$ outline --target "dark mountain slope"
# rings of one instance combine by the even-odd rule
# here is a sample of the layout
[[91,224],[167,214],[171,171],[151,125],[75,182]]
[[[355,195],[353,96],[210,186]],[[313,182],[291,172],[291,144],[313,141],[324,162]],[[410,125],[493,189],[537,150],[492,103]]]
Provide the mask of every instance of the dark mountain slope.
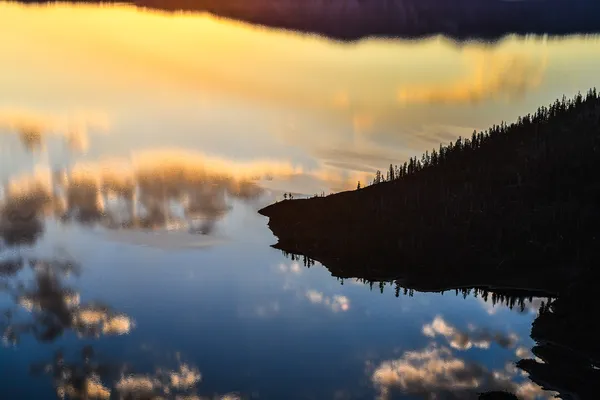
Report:
[[560,290],[566,282],[586,269],[597,268],[600,227],[600,101],[594,89],[586,98],[558,101],[549,107],[544,107],[509,126],[503,124],[426,154],[388,172],[392,180],[354,191],[318,198],[280,202],[259,211],[270,218],[269,226],[280,241],[275,247],[291,253],[301,254],[321,262],[337,276],[380,280],[405,279],[402,284],[416,289],[455,286],[476,286],[488,284],[553,291]]
[[[319,34],[342,40],[351,40],[372,36],[415,38],[440,34],[459,40],[470,39],[494,40],[509,34],[544,34],[559,35],[600,32],[600,2],[593,0],[525,0],[519,1],[497,0],[252,0],[132,0],[124,2],[141,7],[169,11],[181,11],[208,12],[218,16],[266,26]],[[42,0],[21,0],[25,3],[46,3]],[[75,1],[79,3],[101,3],[94,1]]]

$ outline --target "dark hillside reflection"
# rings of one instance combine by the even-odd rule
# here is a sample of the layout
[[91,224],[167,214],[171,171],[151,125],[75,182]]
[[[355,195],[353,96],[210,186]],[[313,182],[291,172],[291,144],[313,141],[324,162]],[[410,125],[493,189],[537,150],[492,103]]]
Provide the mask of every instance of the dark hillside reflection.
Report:
[[532,380],[543,387],[560,393],[563,399],[593,399],[600,393],[600,347],[598,340],[600,329],[597,319],[598,302],[593,282],[598,278],[586,275],[585,279],[573,285],[568,293],[548,305],[533,323],[532,338],[539,344],[531,350],[538,359],[524,359],[518,363],[518,367],[529,373]]
[[[557,393],[562,399],[592,399],[600,390],[600,349],[596,339],[600,332],[595,318],[597,301],[594,297],[593,276],[585,275],[570,285],[568,291],[563,292],[559,298],[543,297],[553,295],[536,290],[482,287],[468,288],[447,288],[438,291],[442,294],[447,293],[465,298],[472,296],[492,305],[522,312],[536,311],[537,315],[532,327],[531,336],[538,344],[530,350],[519,346],[515,354],[521,359],[516,365],[508,365],[502,373],[488,371],[480,366],[463,362],[454,357],[453,351],[474,348],[488,348],[492,341],[505,348],[515,348],[515,337],[485,330],[459,331],[439,317],[423,327],[423,334],[433,338],[437,336],[446,338],[450,348],[435,346],[416,352],[406,353],[403,358],[382,364],[374,373],[374,382],[379,385],[384,398],[393,398],[393,392],[423,395],[427,398],[470,398],[482,392],[481,398],[515,398],[537,398],[543,394],[542,389]],[[413,297],[418,289],[402,286],[402,280],[388,281],[354,276],[337,276],[342,286],[349,281],[366,285],[373,291],[393,291],[396,297],[405,296]],[[523,371],[538,387],[530,383],[520,386],[513,383],[509,378],[517,373],[515,367]],[[315,265],[315,261],[308,257],[283,251],[286,257],[309,268]],[[438,364],[448,365],[449,370],[442,376],[434,372]],[[426,371],[428,375],[416,374],[420,370]],[[411,379],[409,371],[414,371],[415,377]]]
[[[456,0],[451,3],[441,0],[373,0],[366,2],[343,0],[326,1],[310,0],[299,2],[292,0],[262,0],[249,2],[238,0],[194,0],[131,0],[124,2],[143,8],[167,11],[209,12],[213,15],[266,26],[319,34],[343,40],[353,40],[372,36],[416,38],[442,34],[458,40],[475,39],[494,40],[509,34],[544,34],[563,35],[581,33],[591,33],[600,31],[600,24],[594,16],[600,12],[600,6],[594,0],[577,0],[568,3],[560,0],[532,1],[502,1]],[[49,3],[43,0],[20,0],[24,3]],[[112,3],[109,1],[82,1],[75,3]]]
[[[523,289],[514,289],[490,286],[488,287],[457,287],[450,286],[437,290],[430,290],[442,294],[449,293],[466,298],[470,296],[477,298],[481,298],[485,303],[489,303],[494,307],[498,305],[523,312],[531,307],[544,309],[552,299],[552,294],[542,291],[538,291]],[[352,276],[345,275],[341,276],[337,275],[335,270],[330,270],[333,276],[343,285],[345,280],[368,285],[372,292],[376,287],[379,292],[383,294],[386,289],[394,291],[395,297],[399,297],[400,295],[412,297],[416,291],[423,291],[418,287],[403,286],[405,280],[395,279],[386,280],[360,276],[360,274],[356,274]],[[299,263],[301,262],[305,267],[310,268],[315,265],[316,261],[306,256],[282,251],[283,255],[291,260]],[[539,299],[544,297],[546,295],[546,300],[540,303]]]

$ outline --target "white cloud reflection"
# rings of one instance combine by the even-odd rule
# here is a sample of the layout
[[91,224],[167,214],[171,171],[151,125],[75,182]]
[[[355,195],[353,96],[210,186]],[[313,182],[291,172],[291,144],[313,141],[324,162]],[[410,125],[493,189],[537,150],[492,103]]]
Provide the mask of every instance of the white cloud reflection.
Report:
[[273,317],[281,312],[281,307],[278,301],[274,301],[269,303],[261,305],[255,307],[254,311],[254,315],[261,318],[268,318]]
[[452,348],[460,350],[466,350],[472,348],[488,349],[493,341],[504,348],[511,348],[515,346],[518,341],[518,337],[513,333],[507,335],[500,332],[491,332],[487,329],[483,329],[470,326],[468,331],[461,331],[449,324],[440,316],[436,316],[430,324],[425,324],[422,329],[423,334],[428,337],[434,338],[439,335],[445,337]]
[[534,356],[533,355],[529,349],[525,347],[521,346],[516,349],[515,353],[518,358],[523,359],[527,358],[531,358]]
[[335,295],[331,297],[325,295],[321,292],[314,290],[308,290],[305,294],[306,298],[312,303],[322,305],[328,309],[335,313],[348,311],[350,308],[350,300],[348,297],[341,295]]
[[[122,377],[115,385],[116,392],[123,398],[142,399],[142,398],[161,399],[163,394],[167,395],[175,391],[188,391],[194,388],[201,380],[201,375],[199,370],[186,364],[180,364],[177,370],[169,371],[159,371],[154,375],[145,375],[135,374]],[[181,398],[186,398],[184,394]]]
[[129,333],[134,326],[132,319],[124,314],[116,314],[103,307],[89,306],[83,306],[73,311],[73,325],[78,331],[87,332],[97,332],[106,335],[124,335]]
[[65,138],[71,149],[83,151],[87,150],[89,132],[106,133],[110,127],[109,117],[103,112],[83,111],[60,115],[24,109],[5,108],[0,110],[0,132],[17,133],[25,146],[30,149],[43,146],[44,138],[52,136]]
[[396,391],[426,399],[470,399],[477,398],[477,394],[482,392],[498,390],[515,393],[521,400],[533,400],[543,398],[551,398],[551,395],[544,391],[538,386],[530,382],[516,383],[512,381],[516,376],[505,370],[490,370],[479,364],[458,358],[453,354],[451,349],[446,347],[437,347],[433,345],[422,350],[405,352],[399,359],[385,361],[378,365],[371,377],[373,384],[377,389],[381,400],[389,399]]
[[462,54],[471,70],[470,74],[466,77],[447,84],[443,84],[416,86],[408,86],[399,91],[398,98],[402,104],[445,104],[478,103],[488,100],[495,99],[511,100],[524,95],[539,86],[542,82],[546,66],[545,58],[536,59],[527,54],[504,54],[472,48]]
[[[73,362],[64,358],[61,352],[56,353],[52,362],[35,366],[35,370],[42,371],[46,374],[52,375],[57,396],[61,399],[78,399],[101,400],[116,399],[127,400],[241,400],[240,396],[235,393],[230,393],[222,395],[202,396],[197,394],[199,384],[202,378],[200,371],[196,368],[181,362],[174,370],[159,368],[156,372],[147,374],[133,373],[123,374],[127,367],[95,361],[94,349],[90,346],[82,350],[82,360]],[[106,380],[120,369],[121,377],[110,385],[106,385],[101,381]]]
[[[479,393],[491,391],[504,391],[516,394],[520,400],[531,400],[552,398],[554,394],[545,391],[535,384],[524,379],[525,377],[511,361],[502,370],[489,369],[478,363],[458,357],[454,352],[473,348],[488,349],[493,342],[506,349],[514,349],[520,339],[514,334],[505,334],[482,329],[469,324],[468,331],[461,331],[447,322],[440,316],[436,316],[432,322],[424,325],[421,332],[426,336],[432,338],[442,336],[447,340],[450,347],[437,345],[434,341],[424,349],[404,352],[400,358],[383,361],[372,371],[371,380],[379,394],[379,399],[386,400],[392,397],[397,392],[426,399],[475,399]],[[526,347],[519,347],[514,351],[518,357],[530,354]]]
[[57,383],[56,391],[58,398],[63,399],[65,398],[70,399],[77,399],[81,398],[93,400],[110,400],[110,389],[104,386],[97,375],[93,374],[91,376],[87,377],[81,387],[76,387],[75,383],[66,379],[62,382]]
[[290,273],[295,275],[299,275],[302,273],[303,267],[297,262],[293,262],[289,265],[283,263],[279,263],[278,270],[284,273]]

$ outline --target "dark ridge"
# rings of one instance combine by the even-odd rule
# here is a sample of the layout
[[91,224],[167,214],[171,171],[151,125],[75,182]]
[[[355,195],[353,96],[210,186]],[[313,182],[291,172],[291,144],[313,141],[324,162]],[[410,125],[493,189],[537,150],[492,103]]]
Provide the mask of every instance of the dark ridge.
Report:
[[572,280],[585,271],[596,268],[600,249],[598,238],[600,222],[600,182],[596,171],[600,171],[600,100],[595,89],[569,100],[563,99],[523,117],[511,125],[501,124],[484,132],[474,133],[471,139],[462,139],[396,167],[390,166],[387,180],[378,172],[373,185],[354,191],[324,197],[278,202],[259,211],[270,219],[269,226],[279,240],[276,248],[321,262],[336,276],[346,278],[354,277],[376,281],[395,281],[417,290],[437,290],[450,287],[488,287],[537,290],[548,293],[559,293]]
[[[557,35],[590,34],[600,32],[600,2],[593,0],[523,0],[519,1],[497,0],[336,0],[327,1],[317,0],[131,0],[120,2],[132,4],[139,7],[172,12],[180,11],[207,12],[217,16],[265,26],[321,35],[340,40],[355,40],[367,37],[385,37],[418,38],[441,34],[459,41],[474,39],[494,41],[510,34],[527,35]],[[74,1],[72,3],[118,3],[110,1]],[[21,3],[51,3],[43,0],[22,0]]]

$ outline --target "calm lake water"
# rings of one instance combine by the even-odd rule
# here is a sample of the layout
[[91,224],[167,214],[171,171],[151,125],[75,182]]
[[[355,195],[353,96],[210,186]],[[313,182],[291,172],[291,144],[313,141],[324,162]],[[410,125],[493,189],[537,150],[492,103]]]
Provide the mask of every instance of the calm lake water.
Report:
[[513,366],[515,361],[531,355],[530,328],[542,300],[534,298],[521,311],[470,295],[423,293],[396,296],[388,284],[383,290],[355,281],[338,281],[319,263],[309,268],[269,247],[277,241],[257,210],[292,191],[298,196],[349,189],[372,179],[375,170],[504,120],[508,122],[564,95],[570,96],[600,84],[600,39],[595,37],[541,38],[509,37],[497,43],[454,43],[439,36],[417,41],[367,39],[353,44],[246,25],[199,14],[167,14],[121,6],[25,6],[0,2],[0,169],[2,204],[0,262],[0,329],[4,340],[0,352],[0,390],[6,399],[77,398],[84,376],[91,399],[151,391],[161,398],[327,399],[420,398],[470,398],[477,393],[498,388],[514,391],[522,400],[550,397]]

